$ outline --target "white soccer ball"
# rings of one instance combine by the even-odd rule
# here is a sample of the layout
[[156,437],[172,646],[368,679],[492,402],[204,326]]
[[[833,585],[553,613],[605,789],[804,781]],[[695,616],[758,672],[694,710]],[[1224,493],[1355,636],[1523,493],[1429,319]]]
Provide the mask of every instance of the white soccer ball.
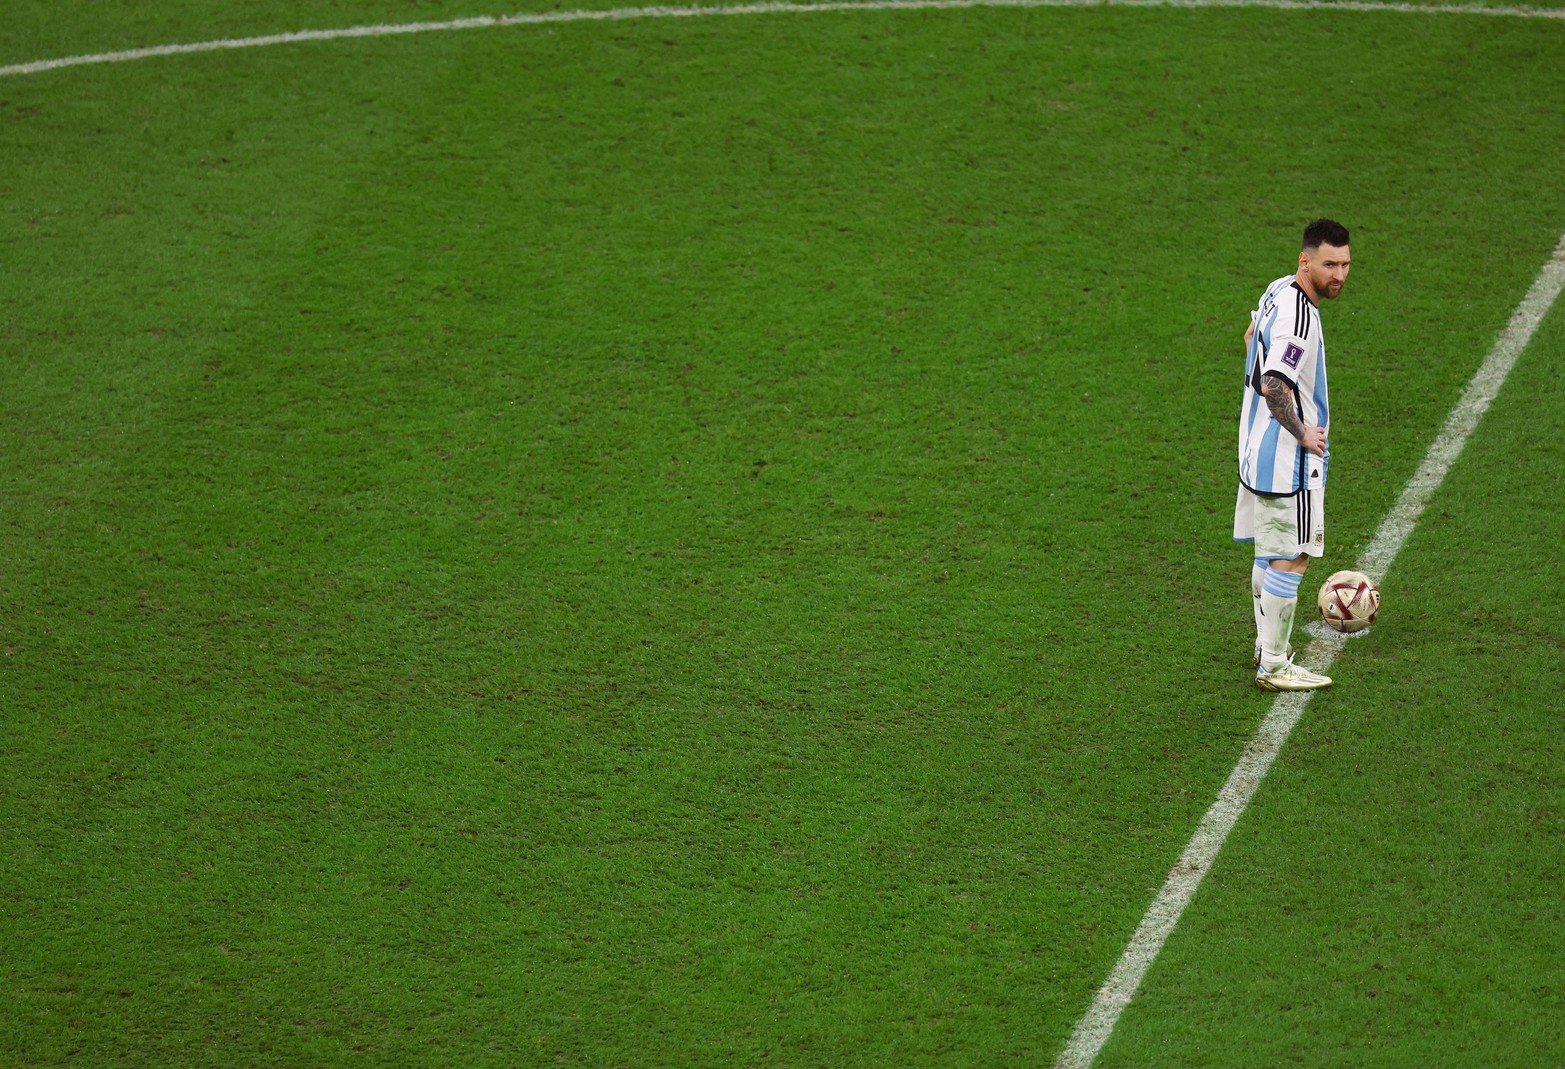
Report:
[[1326,625],[1339,632],[1354,633],[1366,628],[1375,620],[1380,604],[1380,593],[1377,586],[1363,573],[1351,570],[1342,570],[1331,575],[1321,587],[1317,601],[1321,614]]

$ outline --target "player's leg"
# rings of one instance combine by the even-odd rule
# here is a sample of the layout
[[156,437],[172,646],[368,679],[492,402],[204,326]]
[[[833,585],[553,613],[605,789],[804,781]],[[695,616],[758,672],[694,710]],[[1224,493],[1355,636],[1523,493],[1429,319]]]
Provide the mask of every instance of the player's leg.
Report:
[[1300,690],[1329,686],[1329,677],[1310,672],[1293,664],[1289,642],[1297,610],[1298,592],[1312,556],[1323,552],[1323,495],[1319,490],[1302,492],[1291,498],[1260,498],[1257,510],[1257,557],[1268,560],[1262,577],[1260,642],[1262,649],[1256,677],[1258,687],[1269,690]]
[[[1255,531],[1256,496],[1241,484],[1238,489],[1233,537],[1236,542],[1254,545]],[[1261,645],[1260,634],[1263,618],[1261,606],[1262,583],[1267,561],[1260,557],[1252,557],[1251,586],[1253,617],[1255,627],[1254,664],[1259,664]]]
[[[1259,667],[1262,657],[1262,630],[1267,619],[1263,606],[1264,581],[1269,561],[1257,556],[1252,562],[1251,585],[1255,624],[1255,636],[1253,648],[1252,666]],[[1294,654],[1293,648],[1289,642],[1285,649],[1285,657],[1291,661]]]
[[[1252,666],[1259,667],[1262,655],[1262,632],[1266,619],[1262,606],[1263,582],[1269,561],[1267,557],[1258,555],[1262,551],[1255,547],[1257,515],[1261,499],[1241,484],[1238,490],[1235,513],[1234,538],[1236,542],[1249,543],[1252,551],[1251,586],[1254,632]],[[1293,651],[1289,645],[1286,649],[1286,656],[1291,659]]]
[[1251,580],[1252,602],[1254,611],[1255,633],[1255,649],[1256,663],[1259,663],[1261,644],[1260,636],[1264,618],[1261,602],[1263,590],[1263,581],[1267,564],[1264,559],[1257,557],[1252,559]]
[[1298,592],[1309,560],[1302,554],[1295,558],[1270,560],[1263,575],[1260,603],[1262,615],[1260,635],[1262,649],[1260,667],[1264,671],[1272,671],[1288,660],[1288,647],[1297,607]]

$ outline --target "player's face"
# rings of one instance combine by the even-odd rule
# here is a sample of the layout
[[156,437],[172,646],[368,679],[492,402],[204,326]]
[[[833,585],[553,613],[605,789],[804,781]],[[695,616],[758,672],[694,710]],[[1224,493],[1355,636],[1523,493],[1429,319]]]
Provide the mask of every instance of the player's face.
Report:
[[1340,293],[1350,269],[1350,255],[1348,246],[1336,246],[1323,243],[1317,248],[1304,250],[1301,254],[1301,267],[1306,273],[1316,296],[1322,299],[1336,298]]

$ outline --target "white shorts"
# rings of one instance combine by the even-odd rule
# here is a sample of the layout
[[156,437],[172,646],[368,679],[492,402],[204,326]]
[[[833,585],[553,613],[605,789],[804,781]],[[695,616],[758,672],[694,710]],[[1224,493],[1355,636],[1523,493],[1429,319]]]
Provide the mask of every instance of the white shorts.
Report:
[[1289,496],[1259,496],[1240,484],[1236,506],[1234,528],[1234,540],[1254,543],[1254,556],[1263,559],[1293,559],[1303,554],[1318,558],[1324,551],[1324,489],[1305,490]]

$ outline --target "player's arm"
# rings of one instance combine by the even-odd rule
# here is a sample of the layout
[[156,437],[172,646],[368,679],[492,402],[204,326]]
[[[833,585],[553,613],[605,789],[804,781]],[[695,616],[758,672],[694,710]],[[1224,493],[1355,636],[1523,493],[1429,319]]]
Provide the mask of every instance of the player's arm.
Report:
[[1278,372],[1268,372],[1262,376],[1261,392],[1267,403],[1271,413],[1284,430],[1294,437],[1307,451],[1318,456],[1324,456],[1325,433],[1321,427],[1305,428],[1294,401],[1292,384]]
[[1257,314],[1253,310],[1250,314],[1250,322],[1244,335],[1244,343],[1247,352],[1249,349],[1255,335]]

